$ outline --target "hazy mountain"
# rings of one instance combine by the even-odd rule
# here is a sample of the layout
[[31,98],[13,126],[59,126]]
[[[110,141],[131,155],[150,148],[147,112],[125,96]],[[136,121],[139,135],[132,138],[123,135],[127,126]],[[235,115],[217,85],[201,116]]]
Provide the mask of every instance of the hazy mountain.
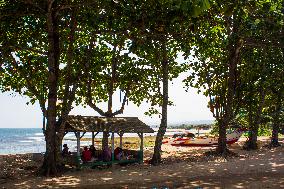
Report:
[[[214,120],[197,120],[193,121],[186,121],[180,122],[168,123],[168,127],[175,126],[184,125],[182,124],[189,125],[193,125],[208,124],[213,124],[214,122]],[[160,125],[158,124],[155,124],[151,125],[151,127],[157,127]]]

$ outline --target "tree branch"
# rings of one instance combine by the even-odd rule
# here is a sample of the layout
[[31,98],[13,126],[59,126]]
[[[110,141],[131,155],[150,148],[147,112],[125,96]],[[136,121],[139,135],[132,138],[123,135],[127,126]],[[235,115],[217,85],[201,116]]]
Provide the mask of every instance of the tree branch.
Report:
[[38,50],[31,48],[24,48],[16,46],[8,46],[8,48],[11,48],[15,50],[15,51],[19,50],[30,51],[36,53],[38,53],[40,55],[48,55],[48,52],[46,52]]
[[130,84],[126,90],[126,92],[120,109],[111,114],[111,117],[113,117],[119,114],[123,114],[124,108],[127,100],[128,94],[129,96],[129,92]]
[[[86,97],[87,99],[87,103],[88,105],[102,116],[105,116],[105,112],[101,109],[97,107],[95,103],[92,102],[91,88],[92,80],[89,70],[90,68],[89,61],[88,59],[85,63],[85,72],[87,80],[87,93]],[[90,47],[89,51],[90,53],[93,48],[94,43],[94,37],[92,37],[93,41],[92,39],[89,46]]]

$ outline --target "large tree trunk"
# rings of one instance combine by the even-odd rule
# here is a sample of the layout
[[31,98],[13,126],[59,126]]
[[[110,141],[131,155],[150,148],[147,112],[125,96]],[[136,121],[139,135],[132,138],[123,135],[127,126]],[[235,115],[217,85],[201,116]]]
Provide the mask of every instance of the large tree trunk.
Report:
[[[228,69],[229,67],[228,77],[227,81],[228,81],[227,89],[228,91],[227,93],[225,106],[224,108],[225,112],[224,116],[221,120],[221,123],[219,123],[219,134],[218,145],[217,150],[216,148],[217,153],[221,154],[226,155],[227,150],[228,152],[226,141],[226,130],[229,124],[233,117],[233,113],[234,93],[235,89],[236,73],[237,65],[241,47],[242,47],[242,40],[238,39],[234,44],[236,45],[232,46],[233,42],[229,47],[228,45],[228,51],[230,52],[228,58]],[[234,30],[236,30],[235,27]]]
[[249,139],[246,143],[244,147],[244,149],[249,150],[256,150],[258,147],[257,143],[257,139],[259,127],[259,125],[261,121],[261,116],[264,103],[265,93],[265,91],[261,89],[260,92],[260,99],[258,107],[254,120],[252,120],[253,116],[252,112],[249,113],[251,114],[250,117],[251,127],[249,135]]
[[59,64],[59,40],[58,29],[54,13],[53,12],[53,1],[49,0],[48,3],[47,24],[48,34],[49,49],[48,58],[48,71],[49,69],[48,76],[48,98],[47,121],[47,126],[45,135],[46,143],[46,151],[44,161],[42,166],[42,170],[43,174],[48,175],[46,176],[53,175],[57,175],[57,153],[56,130],[56,116],[57,88],[57,84]]
[[243,148],[247,150],[256,149],[257,149],[257,142],[256,144],[257,138],[257,133],[258,129],[259,128],[255,129],[255,125],[253,119],[252,106],[250,103],[249,108],[248,114],[249,120],[249,126],[250,130],[249,135],[249,140],[245,143]]
[[280,146],[280,144],[278,140],[279,128],[279,122],[276,121],[278,120],[274,120],[273,123],[272,137],[271,139],[270,146],[272,147],[276,147]]
[[[113,51],[114,51],[112,62],[112,74],[110,82],[109,80],[108,93],[108,110],[105,114],[106,117],[113,117],[113,101],[114,85],[116,77],[117,62],[115,57],[116,55],[116,46],[115,46]],[[108,147],[108,142],[109,132],[105,131],[103,133],[102,145],[102,149],[106,149],[104,148]]]
[[275,123],[276,119],[273,124],[273,128],[271,142],[270,146],[272,147],[276,147],[280,146],[279,139],[278,141],[279,127],[279,122],[276,122]]
[[277,102],[274,115],[273,118],[273,125],[272,136],[270,146],[272,147],[276,147],[280,146],[280,144],[278,140],[279,128],[280,124],[280,120],[279,116],[280,118],[281,108],[281,96],[283,95],[278,95]]
[[255,123],[255,121],[253,121],[249,135],[249,140],[247,142],[245,149],[248,150],[256,150],[258,148],[257,141],[258,131],[259,127],[258,124]]
[[108,145],[108,141],[109,133],[105,131],[103,132],[102,145],[102,149],[105,149]]
[[161,122],[156,138],[154,149],[154,153],[152,158],[151,161],[152,164],[155,165],[159,164],[161,161],[161,150],[162,142],[164,135],[166,131],[167,125],[167,116],[168,96],[168,61],[167,57],[166,46],[165,41],[163,41],[163,59],[162,63],[163,83],[163,94],[162,113],[162,117]]
[[227,125],[225,121],[221,120],[219,121],[218,122],[219,129],[218,131],[219,135],[218,142],[218,146],[216,150],[218,154],[222,154],[226,153],[227,149],[226,138],[226,125]]

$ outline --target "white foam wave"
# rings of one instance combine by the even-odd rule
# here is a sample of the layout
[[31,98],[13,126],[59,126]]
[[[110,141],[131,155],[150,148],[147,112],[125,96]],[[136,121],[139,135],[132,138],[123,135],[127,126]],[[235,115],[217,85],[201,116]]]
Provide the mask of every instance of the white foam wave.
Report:
[[29,139],[37,141],[43,141],[44,139],[44,137],[27,137],[27,139]]
[[44,136],[44,134],[42,133],[35,133],[36,136]]
[[18,142],[22,143],[33,143],[35,141],[25,140],[23,140]]

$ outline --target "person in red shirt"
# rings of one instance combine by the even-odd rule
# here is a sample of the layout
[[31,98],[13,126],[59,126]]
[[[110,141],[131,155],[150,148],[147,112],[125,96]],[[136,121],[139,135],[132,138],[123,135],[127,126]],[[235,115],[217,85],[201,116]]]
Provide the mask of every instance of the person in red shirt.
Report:
[[82,153],[82,161],[85,162],[83,163],[88,162],[92,160],[92,154],[90,150],[89,151],[87,145],[86,147],[85,145],[84,150]]

